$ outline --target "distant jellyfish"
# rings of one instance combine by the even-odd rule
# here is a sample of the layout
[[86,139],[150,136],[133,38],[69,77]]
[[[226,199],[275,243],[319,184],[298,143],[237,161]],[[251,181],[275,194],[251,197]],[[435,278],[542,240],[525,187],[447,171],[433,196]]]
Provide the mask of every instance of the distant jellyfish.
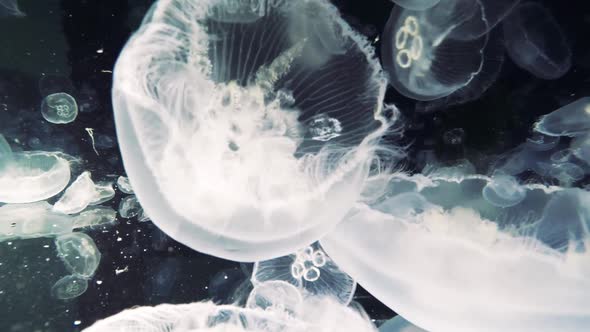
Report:
[[126,194],[132,194],[134,193],[128,178],[123,176],[119,176],[117,179],[117,186],[120,191]]
[[70,180],[70,163],[67,156],[61,153],[38,151],[17,152],[10,154],[5,150],[4,154],[9,156],[0,158],[0,202],[7,203],[26,203],[44,200],[53,197],[64,189]]
[[486,201],[495,206],[500,207],[508,207],[513,206],[521,202],[526,196],[526,192],[524,188],[522,188],[514,177],[509,175],[498,174],[493,176],[483,189],[482,194]]
[[406,9],[415,10],[423,10],[428,9],[432,7],[437,4],[440,0],[392,0],[395,4],[402,7]]
[[181,266],[177,258],[166,258],[162,260],[158,256],[157,260],[150,261],[151,263],[148,267],[146,294],[149,298],[155,297],[157,299],[167,298],[171,293],[175,286],[177,277],[181,271]]
[[65,191],[61,198],[54,204],[54,210],[60,212],[67,214],[75,214],[80,212],[90,205],[99,204],[111,199],[115,194],[111,184],[105,184],[97,185],[91,178],[90,172],[86,171],[81,174],[76,179]]
[[89,279],[93,276],[100,262],[101,254],[92,238],[85,234],[78,232],[58,236],[55,240],[55,242],[59,258],[63,261],[68,271],[77,277]]
[[260,2],[207,0],[174,0],[156,2],[138,31],[129,41],[120,55],[114,70],[113,102],[119,142],[126,172],[137,197],[154,223],[174,239],[196,250],[223,258],[240,261],[257,261],[288,254],[318,239],[339,222],[360,195],[379,138],[390,124],[383,116],[383,103],[386,81],[369,41],[351,29],[329,2],[322,0]]
[[520,67],[526,70],[535,76],[544,79],[556,79],[567,73],[571,66],[571,50],[561,28],[549,11],[540,4],[533,2],[527,2],[518,6],[503,23],[504,32],[506,43],[506,48],[511,59]]
[[64,277],[60,279],[52,286],[51,291],[52,296],[58,299],[63,300],[67,300],[75,298],[81,295],[86,291],[88,287],[88,283],[87,279],[83,278],[74,275],[70,275]]
[[562,163],[557,163],[550,166],[549,172],[549,176],[559,180],[560,184],[567,187],[571,186],[575,182],[582,179],[586,173],[583,168],[573,163],[567,162]]
[[391,319],[387,321],[379,327],[379,332],[429,332],[414,325],[406,320],[401,316],[398,315]]
[[136,196],[135,195],[131,195],[122,198],[119,204],[118,212],[120,216],[127,219],[135,217],[142,211],[142,207],[140,205]]
[[566,105],[550,113],[543,116],[535,123],[534,130],[540,133],[551,136],[568,136],[573,137],[585,135],[590,133],[590,97],[585,97]]
[[459,11],[470,15],[469,19],[462,21],[460,25],[454,28],[450,33],[451,38],[462,40],[473,40],[481,37],[491,32],[498,24],[506,19],[509,14],[513,12],[521,0],[458,0],[454,2]]
[[356,286],[356,282],[349,276],[340,270],[334,262],[328,257],[319,244],[317,243],[299,250],[294,254],[265,261],[255,263],[252,275],[252,283],[256,285],[262,282],[274,280],[279,280],[287,282],[295,286],[301,290],[304,296],[330,296],[336,298],[340,303],[348,304],[352,299]]
[[[489,52],[488,44],[489,38],[487,34],[472,40],[461,40],[451,36],[453,32],[460,33],[454,30],[462,24],[472,19],[474,14],[484,3],[477,1],[441,0],[438,4],[428,10],[416,11],[395,7],[390,16],[382,36],[383,44],[381,57],[384,67],[389,75],[390,83],[398,92],[410,98],[423,101],[432,100],[448,96],[461,89],[474,89],[481,90],[479,83],[469,87],[476,77],[481,74]],[[495,75],[495,71],[490,74]]]
[[22,17],[27,15],[21,11],[18,6],[17,0],[0,0],[0,19],[4,16],[11,16]]
[[51,123],[58,124],[65,124],[73,122],[76,118],[78,114],[78,107],[76,101],[72,96],[66,93],[55,93],[45,97],[41,105],[41,112],[44,119]]
[[44,201],[24,204],[5,204],[0,207],[0,238],[0,242],[15,239],[26,239],[44,237],[50,237],[62,234],[71,233],[73,228],[73,221],[71,217],[63,214],[54,212],[51,205]]
[[225,269],[218,272],[210,279],[208,286],[208,295],[211,300],[217,303],[235,303],[241,300],[235,297],[238,295],[238,290],[247,278],[241,270],[237,268],[231,268],[229,269]]
[[443,135],[443,140],[445,144],[453,146],[457,145],[461,145],[464,141],[465,137],[465,133],[463,129],[461,128],[454,128],[445,132]]

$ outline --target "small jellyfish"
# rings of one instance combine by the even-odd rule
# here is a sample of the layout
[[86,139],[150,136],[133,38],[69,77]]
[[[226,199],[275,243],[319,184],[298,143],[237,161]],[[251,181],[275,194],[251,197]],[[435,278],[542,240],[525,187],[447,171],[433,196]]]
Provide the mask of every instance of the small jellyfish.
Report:
[[137,197],[134,195],[130,195],[121,199],[118,210],[120,216],[127,219],[135,217],[139,214],[141,210],[143,210],[138,201]]
[[482,71],[487,62],[493,61],[501,50],[496,44],[496,35],[485,34],[473,40],[461,40],[450,36],[452,32],[461,34],[453,29],[474,18],[473,13],[483,6],[483,2],[475,1],[443,0],[428,10],[416,11],[395,7],[391,13],[382,37],[383,43],[381,58],[385,69],[389,75],[390,83],[400,93],[410,98],[422,101],[428,101],[448,96],[460,90],[463,95],[480,94],[491,85],[486,76],[495,77],[500,68],[490,71]]
[[415,10],[423,10],[428,9],[432,7],[437,4],[440,0],[392,0],[395,4],[402,7],[406,9]]
[[133,189],[130,183],[128,178],[123,176],[119,176],[117,179],[117,186],[120,191],[126,194],[134,194]]
[[567,73],[571,66],[571,50],[564,35],[562,30],[549,11],[540,4],[533,2],[527,2],[518,6],[506,19],[503,23],[504,34],[506,42],[506,48],[511,59],[520,67],[528,71],[535,76],[544,79],[556,79]]
[[379,332],[429,332],[414,325],[406,320],[401,316],[398,315],[391,319],[387,321],[379,327]]
[[74,98],[70,95],[66,93],[61,92],[48,95],[43,101],[41,105],[41,112],[45,120],[54,124],[65,124],[73,122],[76,118],[78,114],[78,107]]
[[585,97],[566,105],[548,114],[543,116],[535,123],[534,130],[540,133],[551,136],[568,136],[573,137],[585,135],[590,133],[590,97]]
[[218,272],[210,279],[208,286],[208,295],[211,300],[217,303],[234,303],[240,300],[240,299],[236,297],[240,288],[247,279],[244,273],[239,268],[232,268],[228,269],[225,269]]
[[485,200],[491,204],[498,207],[504,207],[502,208],[513,206],[519,204],[526,196],[526,191],[519,184],[513,176],[500,174],[492,177],[491,179],[482,190],[482,194]]
[[90,279],[94,274],[100,262],[101,255],[97,247],[92,238],[85,234],[78,232],[58,236],[55,240],[58,256],[64,263],[68,271],[74,275],[81,278]]
[[297,251],[295,254],[274,259],[255,263],[252,275],[252,282],[256,285],[262,282],[274,280],[281,280],[289,283],[297,287],[302,290],[304,296],[330,296],[335,298],[342,303],[348,304],[351,300],[357,283],[349,276],[338,268],[332,260],[328,257],[318,243]]
[[114,224],[116,220],[116,211],[109,207],[102,206],[98,206],[84,210],[78,215],[74,217],[73,226],[74,229],[85,228],[92,228],[96,226],[109,225]]
[[72,232],[73,225],[73,221],[71,217],[63,214],[54,212],[51,205],[44,201],[39,202],[22,204],[6,204],[0,207],[0,237],[0,241],[15,239],[25,239],[43,237],[48,237]]
[[553,164],[549,170],[549,176],[550,176],[558,180],[560,184],[568,187],[572,185],[573,183],[582,179],[586,173],[581,167],[573,163],[567,162],[561,163]]
[[58,299],[63,300],[67,300],[75,298],[81,295],[86,291],[88,287],[88,280],[74,275],[70,275],[64,277],[60,279],[52,286],[51,291],[52,296]]
[[86,208],[89,205],[99,204],[111,199],[114,195],[114,190],[111,184],[96,185],[91,178],[90,172],[86,171],[81,174],[76,179],[65,191],[61,198],[54,204],[54,210],[60,212],[67,214],[75,214],[80,212]]
[[18,152],[10,154],[8,158],[0,158],[0,202],[7,203],[26,203],[44,200],[53,197],[64,189],[67,185],[70,179],[70,165],[67,156],[59,153],[39,151],[33,152]]

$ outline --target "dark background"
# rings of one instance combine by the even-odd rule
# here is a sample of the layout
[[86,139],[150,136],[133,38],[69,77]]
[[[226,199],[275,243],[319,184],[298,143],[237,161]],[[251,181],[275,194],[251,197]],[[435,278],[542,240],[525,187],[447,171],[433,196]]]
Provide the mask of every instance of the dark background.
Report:
[[[0,131],[17,150],[58,149],[81,158],[79,169],[91,170],[94,180],[114,179],[124,173],[117,148],[110,98],[111,70],[122,47],[153,1],[146,0],[24,0],[18,2],[26,18],[0,18]],[[193,302],[209,298],[226,303],[240,300],[247,294],[249,265],[230,262],[198,253],[175,242],[150,223],[120,218],[116,226],[86,231],[95,241],[102,254],[100,266],[87,291],[79,297],[69,301],[60,301],[50,297],[50,287],[67,272],[56,255],[51,238],[0,243],[0,331],[76,331],[131,306]],[[590,95],[590,11],[586,0],[560,1],[539,1],[551,11],[562,28],[573,53],[573,64],[570,72],[560,79],[548,81],[535,78],[506,59],[498,79],[488,91],[475,101],[457,106],[443,106],[437,112],[419,113],[415,102],[389,89],[386,102],[395,104],[401,110],[404,133],[387,138],[391,143],[409,145],[408,169],[420,169],[425,155],[434,156],[443,163],[468,158],[484,173],[492,158],[513,148],[525,140],[535,119],[581,97]],[[380,35],[393,5],[389,0],[335,0],[346,20],[373,40]],[[61,126],[50,125],[40,116],[39,105],[46,94],[59,91],[68,92],[77,99],[81,112],[75,122]],[[395,314],[359,288],[355,297],[375,320],[388,319]],[[444,134],[456,128],[463,130],[459,143],[446,140]],[[93,128],[99,156],[94,153],[86,128]],[[123,194],[118,191],[112,205],[116,207]],[[126,268],[127,272],[116,275],[115,271]]]

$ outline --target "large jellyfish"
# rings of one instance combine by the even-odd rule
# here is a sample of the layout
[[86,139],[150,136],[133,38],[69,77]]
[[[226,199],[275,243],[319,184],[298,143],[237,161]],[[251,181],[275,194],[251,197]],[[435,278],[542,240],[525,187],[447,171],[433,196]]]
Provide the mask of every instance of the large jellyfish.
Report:
[[568,72],[571,66],[571,50],[560,27],[548,10],[538,3],[528,2],[518,6],[508,18],[503,23],[507,51],[511,59],[519,66],[537,77],[545,79],[556,79]]
[[142,205],[155,224],[176,240],[202,252],[233,260],[246,261],[262,260],[288,254],[315,241],[339,222],[359,195],[368,170],[376,140],[387,127],[383,118],[382,103],[386,83],[368,42],[343,21],[334,7],[324,0],[286,1],[167,0],[156,3],[121,53],[114,70],[113,102],[119,142],[129,180]]
[[70,179],[70,164],[67,156],[59,153],[39,151],[13,152],[3,136],[0,140],[0,202],[7,203],[27,203],[39,201],[52,197],[62,191],[68,183]]
[[[467,96],[471,94],[477,96],[490,86],[501,66],[489,65],[503,57],[495,34],[490,41],[489,29],[476,38],[460,38],[473,31],[467,25],[475,19],[485,25],[489,23],[476,15],[488,2],[472,1],[442,0],[437,4],[428,10],[418,11],[395,7],[390,16],[384,31],[383,38],[382,58],[383,64],[390,77],[390,82],[397,91],[410,98],[425,101],[432,100],[448,96],[461,89],[463,94]],[[494,69],[482,70],[486,64]]]

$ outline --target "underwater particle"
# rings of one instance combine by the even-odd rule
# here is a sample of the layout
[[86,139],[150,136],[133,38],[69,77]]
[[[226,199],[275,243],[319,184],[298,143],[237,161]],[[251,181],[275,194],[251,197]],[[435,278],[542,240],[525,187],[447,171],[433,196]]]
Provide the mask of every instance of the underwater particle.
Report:
[[91,178],[91,174],[89,171],[85,171],[77,177],[75,181],[67,188],[62,196],[54,205],[54,210],[66,214],[75,214],[80,212],[85,209],[88,205],[95,204],[99,204],[114,197],[114,190],[110,184],[96,185]]
[[87,290],[88,286],[88,281],[85,279],[74,275],[70,275],[64,277],[60,279],[52,286],[51,291],[52,296],[58,299],[63,300],[67,300],[75,298],[83,294]]
[[78,215],[74,216],[73,225],[73,229],[86,228],[92,228],[96,226],[106,225],[110,225],[115,223],[116,219],[116,211],[109,207],[102,206],[98,206],[87,209],[83,211]]
[[133,188],[132,187],[130,183],[128,178],[123,176],[119,176],[117,179],[117,186],[120,191],[126,194],[134,194]]
[[39,202],[22,204],[6,204],[0,207],[0,241],[4,241],[14,239],[25,239],[43,237],[48,237],[72,232],[73,222],[71,217],[63,214],[54,212],[51,205],[44,201]]
[[519,184],[513,176],[500,174],[492,177],[482,190],[482,195],[486,201],[495,206],[504,208],[516,205],[526,198],[526,192]]
[[85,128],[85,130],[88,134],[91,140],[92,146],[93,149],[96,155],[99,156],[99,154],[96,148],[95,144],[94,133],[94,129],[92,128]]
[[461,128],[455,128],[445,132],[443,135],[443,140],[445,144],[454,146],[463,144],[465,137],[465,133],[463,129]]
[[[154,223],[177,241],[201,252],[236,261],[256,261],[288,254],[316,240],[330,230],[346,213],[346,208],[356,201],[361,192],[378,139],[391,124],[382,115],[386,81],[369,41],[353,30],[341,17],[336,8],[325,0],[277,1],[261,10],[248,1],[189,0],[157,1],[118,58],[113,75],[113,101],[119,144],[127,174],[134,186],[134,192]],[[313,118],[321,114],[338,121],[328,121],[328,131],[311,136]]]
[[328,141],[341,135],[342,129],[341,123],[336,119],[323,114],[311,118],[309,126],[309,131],[312,140],[324,141]]
[[128,195],[130,196],[123,197],[120,202],[118,210],[121,217],[127,219],[135,217],[139,214],[142,209],[140,205],[136,196],[134,195]]
[[432,7],[437,4],[440,0],[392,0],[395,4],[402,7],[406,9],[415,10],[423,10],[428,9]]
[[543,116],[535,123],[534,128],[535,131],[550,136],[564,136],[575,137],[585,135],[590,133],[590,97],[585,97],[566,105],[548,114]]
[[336,298],[338,301],[344,304],[350,303],[356,287],[356,282],[349,276],[338,268],[336,264],[329,258],[318,243],[312,245],[298,251],[294,254],[265,261],[256,262],[253,271],[251,281],[255,285],[269,281],[276,280],[284,281],[289,283],[301,290],[303,296],[328,296]]
[[67,185],[70,179],[70,164],[65,155],[59,153],[39,151],[29,152],[17,152],[9,154],[5,149],[4,155],[8,157],[0,157],[0,202],[7,203],[26,203],[44,200],[53,197],[64,189]]
[[82,278],[89,279],[93,276],[100,262],[101,254],[92,238],[83,233],[77,232],[58,236],[55,240],[58,256],[64,263],[68,271],[74,275]]
[[290,313],[294,313],[303,302],[303,298],[299,290],[291,284],[284,281],[276,280],[271,280],[256,285],[249,294],[246,304],[246,308],[259,308],[263,310],[278,310]]
[[379,332],[429,332],[422,329],[405,320],[402,316],[398,315],[387,321],[379,327]]
[[556,79],[566,74],[571,67],[572,57],[571,49],[560,26],[550,12],[540,4],[532,2],[527,2],[518,6],[506,19],[503,23],[504,34],[506,42],[506,48],[511,59],[519,66],[539,78],[546,79]]
[[66,93],[61,92],[52,94],[45,97],[41,105],[41,112],[44,119],[53,124],[65,124],[73,122],[76,118],[78,114],[78,107],[74,98],[70,95]]

